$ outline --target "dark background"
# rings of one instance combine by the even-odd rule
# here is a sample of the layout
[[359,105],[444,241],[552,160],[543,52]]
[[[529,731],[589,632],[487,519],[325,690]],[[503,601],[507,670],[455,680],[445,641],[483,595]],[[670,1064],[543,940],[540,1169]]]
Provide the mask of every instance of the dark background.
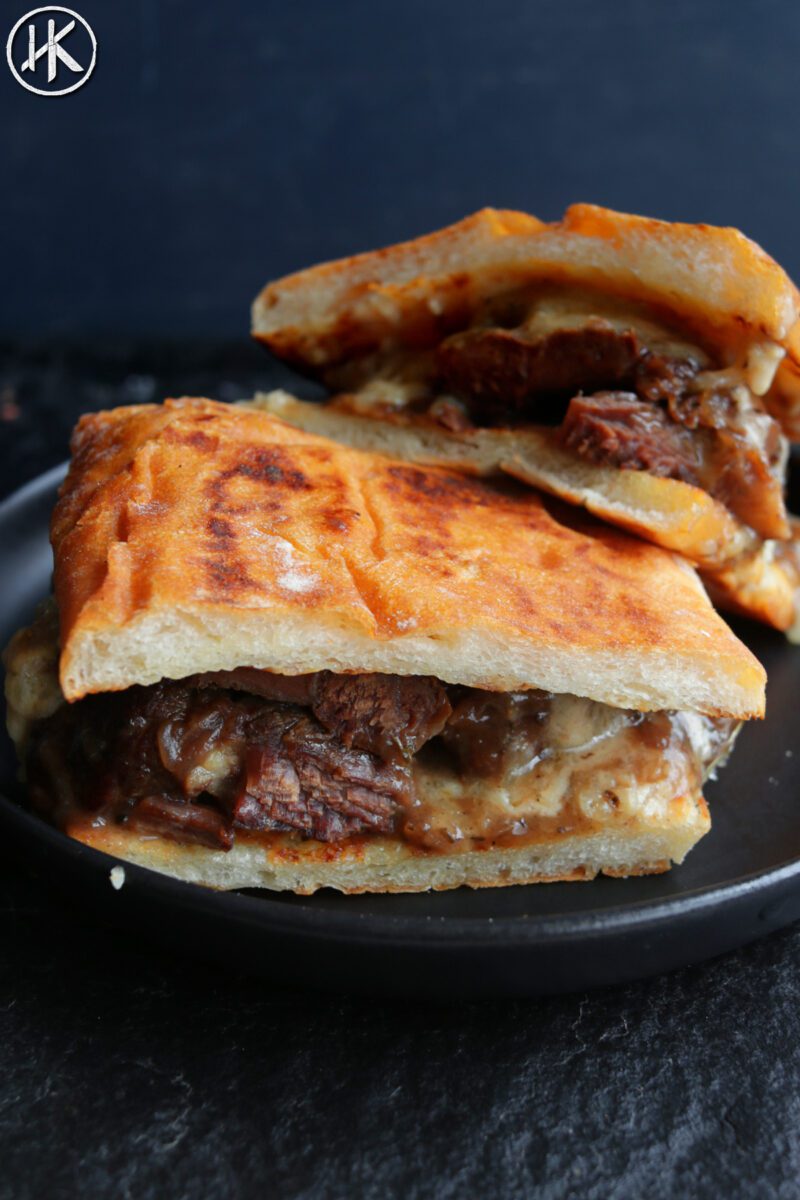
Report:
[[[247,336],[249,301],[268,278],[310,263],[422,233],[487,204],[519,207],[554,220],[571,201],[585,200],[673,219],[738,225],[800,277],[797,128],[800,9],[794,0],[619,0],[457,0],[304,0],[294,3],[265,0],[73,0],[98,37],[98,65],[88,85],[70,96],[45,99],[22,90],[0,59],[0,140],[5,181],[0,193],[0,335],[86,335],[92,333]],[[1,0],[2,39],[33,0]]]
[[[263,350],[247,344],[249,301],[268,278],[318,260],[417,234],[487,204],[524,207],[549,220],[580,199],[653,215],[740,225],[800,278],[798,107],[800,6],[789,0],[636,3],[318,0],[279,4],[262,0],[68,0],[93,25],[99,45],[96,73],[84,89],[60,99],[38,97],[22,90],[0,60],[0,494],[64,457],[69,427],[83,410],[194,391],[231,399],[282,378]],[[0,840],[0,1199],[65,1200],[74,1196],[226,1200],[232,1197],[577,1198],[800,1197],[800,928],[795,927],[718,961],[624,988],[551,1000],[445,1005],[298,994],[257,977],[250,962],[228,972],[105,929],[105,914],[74,910]],[[0,41],[37,0],[0,0]]]

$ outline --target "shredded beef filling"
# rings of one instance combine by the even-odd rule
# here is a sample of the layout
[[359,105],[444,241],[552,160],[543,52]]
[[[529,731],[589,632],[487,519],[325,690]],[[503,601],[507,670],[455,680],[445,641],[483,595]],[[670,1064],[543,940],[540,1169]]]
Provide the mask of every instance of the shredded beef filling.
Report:
[[[697,382],[700,364],[687,358],[676,358],[647,350],[633,331],[617,329],[601,319],[592,319],[580,326],[534,335],[520,329],[474,328],[446,338],[437,349],[437,388],[462,404],[471,421],[483,426],[512,425],[524,420],[559,426],[563,444],[587,461],[647,472],[700,486],[764,538],[785,538],[788,532],[782,480],[786,449],[777,424],[738,388],[702,389]],[[446,407],[440,417],[441,399],[430,406],[429,415],[457,433],[461,427]]]
[[390,761],[408,757],[442,729],[451,711],[446,691],[438,681],[426,677],[371,674],[341,675],[328,671],[291,677],[251,668],[240,668],[233,671],[212,672],[190,678],[190,684],[238,690],[279,702],[310,707],[318,721],[349,748],[354,746]]
[[232,845],[235,829],[296,830],[319,840],[336,840],[360,832],[392,832],[402,806],[412,795],[411,755],[441,730],[452,710],[444,687],[433,678],[374,675],[340,676],[327,672],[291,678],[247,668],[81,700],[62,708],[36,728],[29,752],[30,792],[36,807],[53,811],[53,796],[64,809],[77,806],[135,827],[227,849]]
[[581,456],[594,462],[640,470],[694,484],[699,484],[702,460],[693,434],[672,421],[664,409],[627,392],[599,392],[589,396],[577,396],[571,400],[562,428],[564,444]]
[[523,693],[493,693],[469,688],[455,703],[451,717],[442,734],[442,744],[455,756],[462,774],[495,780],[507,772],[509,766],[529,765],[544,751],[547,741],[545,725],[551,709],[549,694],[538,691]]
[[463,400],[478,423],[488,425],[502,424],[530,415],[531,405],[554,393],[573,394],[576,390],[620,386],[631,380],[641,352],[636,336],[631,332],[620,334],[602,321],[581,329],[556,331],[543,337],[528,338],[517,331],[493,328],[468,330],[446,339],[437,350],[437,368],[442,389]]
[[[395,834],[426,849],[446,843],[451,835],[436,829],[436,812],[429,795],[416,795],[414,760],[472,785],[509,787],[544,761],[565,752],[582,752],[618,727],[635,726],[643,739],[666,729],[667,744],[674,735],[671,715],[627,713],[594,703],[542,692],[498,693],[443,685],[434,678],[368,674],[347,676],[324,672],[294,678],[246,668],[86,698],[35,724],[28,749],[29,794],[34,805],[58,823],[67,823],[81,810],[96,820],[120,823],[136,831],[228,850],[238,830],[289,832],[331,843],[356,835]],[[735,722],[711,722],[709,740],[731,741]]]

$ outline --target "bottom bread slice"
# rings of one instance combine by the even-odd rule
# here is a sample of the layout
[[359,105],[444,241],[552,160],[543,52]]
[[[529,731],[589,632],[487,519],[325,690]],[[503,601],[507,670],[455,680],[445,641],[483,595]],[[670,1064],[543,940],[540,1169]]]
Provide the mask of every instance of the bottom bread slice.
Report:
[[337,845],[281,834],[239,839],[229,852],[140,835],[115,826],[94,826],[85,821],[71,824],[67,830],[73,837],[112,856],[185,881],[223,890],[254,888],[310,894],[327,886],[345,893],[442,891],[462,886],[477,888],[575,880],[590,880],[601,874],[624,877],[664,872],[681,860],[710,827],[708,811],[702,797],[674,801],[669,822],[649,829],[644,821],[615,830],[606,829],[513,848],[466,849],[452,853],[424,853],[394,838],[366,838]]

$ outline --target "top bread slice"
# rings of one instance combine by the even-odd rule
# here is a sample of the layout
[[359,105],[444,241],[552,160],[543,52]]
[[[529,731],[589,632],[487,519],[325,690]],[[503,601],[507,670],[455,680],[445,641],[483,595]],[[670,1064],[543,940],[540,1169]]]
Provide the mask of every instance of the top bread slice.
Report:
[[433,234],[377,251],[313,267],[267,285],[252,305],[252,333],[283,359],[304,370],[320,374],[347,360],[381,350],[424,349],[468,324],[486,299],[542,281],[596,288],[615,296],[647,304],[692,332],[727,363],[741,357],[755,344],[786,352],[764,403],[792,437],[800,433],[800,294],[780,265],[737,229],[659,221],[582,203],[569,208],[560,222],[547,224],[523,213],[486,209]]
[[512,484],[496,487],[443,470],[425,469],[358,451],[296,429],[265,413],[193,398],[92,414],[81,419],[73,437],[73,460],[51,523],[61,640],[60,681],[68,701],[95,692],[245,665],[291,674],[320,670],[435,675],[447,682],[505,691],[537,687],[636,709],[681,709],[742,718],[763,713],[765,672],[712,608],[692,568],[676,557]]

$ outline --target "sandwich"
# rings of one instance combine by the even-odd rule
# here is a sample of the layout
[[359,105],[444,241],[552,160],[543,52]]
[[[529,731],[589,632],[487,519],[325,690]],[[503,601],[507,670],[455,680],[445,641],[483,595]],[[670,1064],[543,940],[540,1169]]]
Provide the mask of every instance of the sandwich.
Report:
[[5,653],[9,728],[18,748],[32,806],[76,839],[125,860],[215,888],[260,887],[309,893],[326,885],[347,892],[442,889],[655,873],[679,862],[710,826],[702,782],[726,758],[742,721],[763,715],[765,671],[715,611],[687,561],[508,480],[494,483],[356,450],[302,431],[262,411],[200,399],[181,399],[84,416],[73,434],[71,465],[53,515],[54,593],[32,626],[16,634]]
[[737,230],[657,221],[581,204],[550,225],[522,213],[484,210],[450,227],[402,245],[307,269],[266,286],[253,305],[252,333],[281,359],[324,382],[330,396],[323,407],[277,392],[256,399],[262,406],[305,429],[424,464],[445,465],[483,475],[502,471],[690,559],[719,603],[790,632],[797,621],[800,586],[800,548],[784,499],[788,440],[800,435],[800,295],[781,267]]

